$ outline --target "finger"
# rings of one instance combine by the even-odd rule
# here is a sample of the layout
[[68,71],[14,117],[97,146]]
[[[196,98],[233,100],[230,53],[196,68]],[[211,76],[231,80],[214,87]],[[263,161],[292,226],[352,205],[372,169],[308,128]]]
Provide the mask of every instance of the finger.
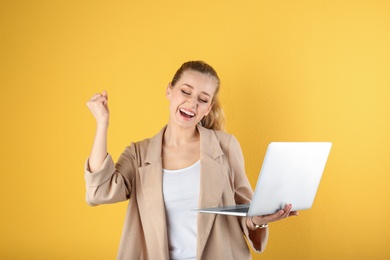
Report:
[[286,204],[284,208],[283,209],[278,211],[276,214],[270,216],[272,216],[274,220],[275,221],[280,220],[287,217],[290,213],[292,206],[291,204]]
[[285,218],[289,216],[290,212],[291,212],[292,206],[291,204],[286,204],[284,208],[284,213],[281,217],[281,218]]
[[106,104],[108,100],[108,97],[102,94],[98,93],[96,93],[91,99],[91,101],[95,102],[100,103]]
[[291,211],[285,211],[285,212],[281,217],[280,219],[287,218],[289,216],[290,212]]
[[102,97],[104,97],[103,103],[107,108],[108,102],[108,94],[106,90],[105,89],[102,93]]
[[285,213],[285,211],[284,210],[280,210],[274,214],[263,216],[262,215],[262,220],[267,223],[276,221],[282,219],[282,217]]
[[100,93],[96,93],[94,94],[93,94],[89,101],[94,101],[101,97],[102,95]]

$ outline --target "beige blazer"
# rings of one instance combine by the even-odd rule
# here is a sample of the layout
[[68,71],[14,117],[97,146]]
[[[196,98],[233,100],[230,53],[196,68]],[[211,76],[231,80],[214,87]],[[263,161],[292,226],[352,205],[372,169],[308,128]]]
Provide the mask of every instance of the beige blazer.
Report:
[[[88,169],[88,160],[85,166],[86,194],[87,203],[92,206],[109,203],[113,203],[130,199],[127,211],[117,259],[169,259],[168,238],[162,187],[162,161],[161,156],[164,127],[155,137],[129,145],[121,155],[115,165],[109,154],[100,171],[91,174]],[[200,162],[201,166],[199,207],[211,207],[249,203],[252,197],[252,190],[245,173],[243,155],[239,144],[235,137],[223,132],[210,130],[199,126],[201,146]],[[268,237],[268,229],[259,229],[255,231],[249,231],[245,223],[247,218],[219,215],[198,213],[197,232],[197,259],[241,259],[252,259],[245,239],[254,250],[260,252],[264,250]]]

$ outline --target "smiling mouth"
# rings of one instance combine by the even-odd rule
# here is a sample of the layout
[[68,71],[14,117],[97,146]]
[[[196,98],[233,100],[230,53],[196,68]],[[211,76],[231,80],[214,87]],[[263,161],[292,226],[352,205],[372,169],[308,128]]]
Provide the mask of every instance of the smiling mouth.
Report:
[[182,116],[187,118],[191,118],[195,117],[195,114],[193,112],[183,109],[179,109],[180,112]]

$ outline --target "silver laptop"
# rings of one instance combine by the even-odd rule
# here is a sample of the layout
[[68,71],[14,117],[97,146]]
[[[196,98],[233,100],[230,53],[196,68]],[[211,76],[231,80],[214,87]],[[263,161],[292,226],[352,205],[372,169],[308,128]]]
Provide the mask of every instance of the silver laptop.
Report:
[[222,207],[199,209],[193,210],[198,212],[205,213],[222,214],[240,216],[251,216],[272,214],[283,208],[287,204],[292,204],[292,210],[303,210],[311,208],[328,158],[332,143],[328,142],[274,142],[269,144],[266,153],[256,186],[251,204]]

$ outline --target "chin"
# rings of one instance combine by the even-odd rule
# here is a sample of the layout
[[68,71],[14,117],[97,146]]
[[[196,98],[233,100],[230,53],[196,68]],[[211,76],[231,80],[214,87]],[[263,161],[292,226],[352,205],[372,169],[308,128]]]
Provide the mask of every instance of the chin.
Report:
[[185,122],[181,121],[179,122],[175,121],[177,122],[173,122],[173,124],[181,128],[186,129],[192,129],[196,128],[197,124],[198,124],[197,121]]

